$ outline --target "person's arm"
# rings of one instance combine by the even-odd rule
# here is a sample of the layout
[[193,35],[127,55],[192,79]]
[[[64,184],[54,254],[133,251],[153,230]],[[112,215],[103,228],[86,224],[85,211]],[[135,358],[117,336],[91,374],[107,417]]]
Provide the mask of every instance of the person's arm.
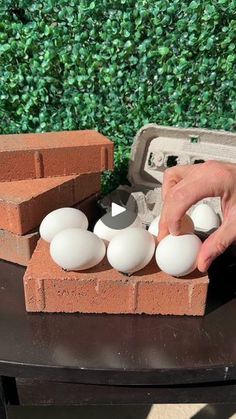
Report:
[[168,234],[178,235],[182,217],[191,206],[200,200],[207,197],[220,197],[223,216],[223,221],[221,226],[204,241],[198,259],[198,269],[203,272],[207,270],[214,259],[223,252],[236,238],[236,164],[230,164],[213,161],[209,161],[203,164],[180,166],[176,166],[165,171],[162,190],[163,206],[159,226],[159,232],[158,239],[159,241]]

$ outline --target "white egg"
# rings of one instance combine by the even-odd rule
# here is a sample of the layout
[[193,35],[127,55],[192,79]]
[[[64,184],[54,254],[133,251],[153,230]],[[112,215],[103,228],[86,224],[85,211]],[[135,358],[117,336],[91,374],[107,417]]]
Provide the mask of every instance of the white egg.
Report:
[[[189,234],[194,232],[194,225],[192,219],[186,214],[185,214],[182,220],[180,233],[183,234]],[[149,227],[148,231],[155,236],[158,236],[159,232],[159,227],[160,215],[153,220]]]
[[157,264],[161,270],[173,276],[179,277],[184,276],[190,273],[196,269],[197,263],[197,259],[202,243],[200,239],[196,235],[192,234],[187,234],[178,236],[169,235],[162,239],[157,247],[155,255]]
[[39,231],[41,238],[48,242],[51,242],[55,235],[60,232],[68,228],[74,228],[76,227],[87,230],[88,226],[88,220],[86,216],[83,212],[78,209],[73,208],[69,207],[60,208],[53,211],[48,214],[42,221],[40,226]]
[[96,265],[104,258],[106,250],[105,243],[94,234],[88,230],[76,228],[70,228],[62,231],[55,235],[50,245],[50,255],[55,263],[64,269],[69,270],[83,270],[88,269]]
[[201,203],[195,207],[191,214],[191,217],[193,221],[195,230],[199,231],[208,232],[219,227],[220,223],[220,219],[212,207],[205,203]]
[[153,256],[155,249],[155,242],[153,237],[148,231],[141,228],[129,228],[122,231],[114,237],[113,237],[108,246],[107,251],[107,256],[108,260],[112,267],[121,272],[130,274],[142,269],[149,263]]
[[141,217],[137,216],[133,223],[129,226],[123,229],[115,229],[111,228],[105,224],[102,220],[102,218],[98,220],[94,227],[93,232],[104,241],[107,246],[110,241],[114,237],[122,231],[126,231],[130,228],[138,227],[142,227],[142,223],[140,218]]

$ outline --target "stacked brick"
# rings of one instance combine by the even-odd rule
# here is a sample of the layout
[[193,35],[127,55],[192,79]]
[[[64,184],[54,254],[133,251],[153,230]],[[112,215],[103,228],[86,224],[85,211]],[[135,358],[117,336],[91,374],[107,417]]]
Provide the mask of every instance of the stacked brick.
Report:
[[39,239],[38,228],[43,218],[52,210],[62,207],[74,206],[83,210],[87,214],[90,222],[101,185],[101,172],[113,168],[113,143],[96,131],[85,130],[83,131],[60,132],[37,134],[0,135],[0,258],[23,265],[27,265]]
[[95,220],[95,207],[100,191],[101,172],[113,168],[113,143],[94,130],[81,131],[0,136],[0,258],[23,265],[28,265],[24,277],[24,285],[26,310],[30,312],[65,312],[129,314],[142,314],[204,315],[207,292],[209,282],[208,277],[196,272],[183,279],[174,278],[158,270],[155,260],[129,278],[111,267],[105,257],[97,266],[82,272],[66,272],[54,263],[50,256],[48,244],[39,238],[38,228],[41,221],[49,212],[59,207],[72,206],[81,209],[92,224]]

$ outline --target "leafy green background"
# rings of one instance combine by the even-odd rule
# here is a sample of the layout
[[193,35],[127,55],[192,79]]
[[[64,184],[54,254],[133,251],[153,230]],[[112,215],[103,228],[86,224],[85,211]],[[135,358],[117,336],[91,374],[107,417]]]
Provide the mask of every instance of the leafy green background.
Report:
[[134,135],[144,123],[153,122],[165,125],[190,126],[235,130],[236,88],[236,0],[170,0],[112,0],[80,1],[76,0],[8,1],[0,0],[0,133],[34,132],[96,128],[116,143],[116,169],[114,175],[108,174],[104,177],[104,191],[124,180],[129,151]]

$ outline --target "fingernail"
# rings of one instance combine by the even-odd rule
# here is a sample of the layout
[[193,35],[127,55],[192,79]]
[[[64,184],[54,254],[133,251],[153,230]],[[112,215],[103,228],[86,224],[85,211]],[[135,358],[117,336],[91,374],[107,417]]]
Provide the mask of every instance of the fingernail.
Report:
[[204,261],[203,266],[203,270],[201,271],[206,272],[208,270],[213,260],[212,257],[209,257]]
[[170,226],[169,229],[170,234],[173,235],[178,235],[179,234],[179,230],[177,226]]

